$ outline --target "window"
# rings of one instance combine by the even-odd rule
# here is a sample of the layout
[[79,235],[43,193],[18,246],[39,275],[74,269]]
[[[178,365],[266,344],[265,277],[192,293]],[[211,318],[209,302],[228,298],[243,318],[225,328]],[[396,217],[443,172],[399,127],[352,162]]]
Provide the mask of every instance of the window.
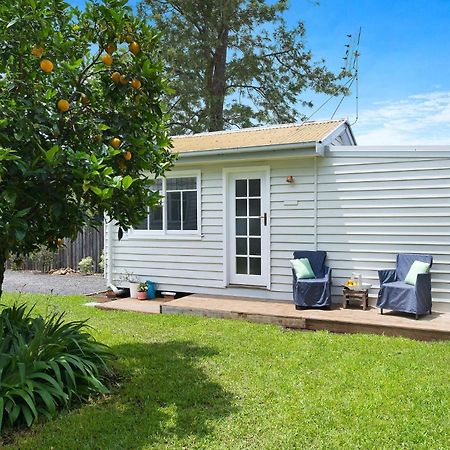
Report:
[[[161,203],[159,206],[155,206],[149,213],[146,219],[134,229],[139,230],[163,230],[163,207]],[[154,190],[159,191],[162,193],[163,189],[163,184],[161,179],[155,180]]]
[[191,233],[199,231],[199,195],[198,191],[199,181],[199,175],[186,175],[157,180],[155,189],[159,190],[163,198],[160,206],[155,207],[150,211],[148,217],[134,230],[143,230],[159,232],[164,234],[179,233]]

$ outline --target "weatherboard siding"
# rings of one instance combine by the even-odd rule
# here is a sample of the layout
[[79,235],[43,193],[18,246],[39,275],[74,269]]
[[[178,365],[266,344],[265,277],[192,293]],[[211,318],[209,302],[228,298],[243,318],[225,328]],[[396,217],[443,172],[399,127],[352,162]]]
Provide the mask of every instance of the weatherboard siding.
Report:
[[[224,286],[223,200],[223,180],[222,169],[233,165],[205,165],[201,168],[201,184],[202,238],[182,239],[135,238],[126,236],[119,243],[114,232],[113,257],[113,279],[118,283],[127,270],[142,279],[151,279],[158,283],[158,289],[185,292],[245,296],[270,299],[291,300],[292,278],[289,262],[294,250],[317,248],[328,251],[328,263],[333,269],[333,293],[337,302],[341,293],[340,285],[354,272],[362,273],[364,280],[373,284],[370,294],[376,296],[378,283],[377,269],[394,267],[396,254],[400,252],[429,253],[434,256],[433,275],[433,298],[435,302],[450,302],[450,152],[443,157],[408,158],[358,155],[358,148],[354,147],[354,156],[336,146],[329,150],[326,157],[317,158],[317,186],[314,175],[314,158],[270,162],[259,161],[257,165],[270,165],[271,289],[228,288]],[[294,176],[295,183],[285,182],[288,175]]]
[[[270,166],[271,200],[270,222],[272,239],[271,246],[271,290],[224,287],[223,202],[223,165],[206,165],[201,168],[201,216],[201,239],[188,237],[171,239],[166,236],[162,239],[155,236],[139,237],[127,233],[119,243],[117,236],[117,230],[113,227],[113,280],[119,285],[124,279],[124,273],[129,272],[140,279],[151,279],[158,284],[158,289],[185,292],[212,293],[234,295],[243,295],[276,299],[290,299],[289,288],[286,284],[291,272],[286,262],[291,256],[293,249],[304,248],[313,248],[314,236],[314,191],[313,162],[312,158],[306,158],[293,164],[287,164],[282,162],[262,163]],[[288,174],[295,177],[296,183],[290,184],[285,181]],[[231,164],[226,167],[237,167]]]
[[350,157],[345,149],[333,148],[318,163],[318,247],[328,252],[328,263],[333,269],[334,295],[340,295],[340,286],[352,272],[361,273],[364,280],[372,284],[371,295],[376,296],[378,285],[377,269],[395,267],[395,254],[406,252],[431,254],[435,257],[432,272],[433,302],[450,302],[450,151],[442,157],[402,157],[388,158],[374,151],[373,156],[357,155]]
[[127,270],[140,279],[150,279],[158,283],[158,289],[189,292],[196,287],[223,287],[222,203],[222,176],[220,167],[208,167],[201,170],[201,216],[202,236],[175,236],[172,240],[168,235],[161,238],[149,234],[145,237],[133,236],[133,232],[126,234],[120,243],[114,235],[113,264],[113,280],[119,284]]

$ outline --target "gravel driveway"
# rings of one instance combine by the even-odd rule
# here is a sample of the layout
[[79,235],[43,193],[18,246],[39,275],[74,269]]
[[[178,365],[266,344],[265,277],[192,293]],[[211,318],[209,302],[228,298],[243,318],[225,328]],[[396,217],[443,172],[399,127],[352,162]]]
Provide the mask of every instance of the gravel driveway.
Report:
[[6,292],[18,292],[51,294],[52,290],[55,295],[74,295],[87,294],[106,290],[106,281],[102,275],[94,275],[84,276],[79,274],[57,275],[44,274],[39,272],[29,271],[11,271],[7,270],[5,274],[3,289]]

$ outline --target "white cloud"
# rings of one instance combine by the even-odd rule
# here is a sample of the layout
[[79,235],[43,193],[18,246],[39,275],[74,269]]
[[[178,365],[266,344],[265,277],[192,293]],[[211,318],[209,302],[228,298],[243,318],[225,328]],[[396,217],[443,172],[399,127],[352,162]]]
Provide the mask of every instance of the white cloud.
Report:
[[377,103],[374,108],[361,110],[359,120],[353,127],[357,143],[363,145],[450,145],[450,91],[438,91],[422,94],[412,95],[403,100]]

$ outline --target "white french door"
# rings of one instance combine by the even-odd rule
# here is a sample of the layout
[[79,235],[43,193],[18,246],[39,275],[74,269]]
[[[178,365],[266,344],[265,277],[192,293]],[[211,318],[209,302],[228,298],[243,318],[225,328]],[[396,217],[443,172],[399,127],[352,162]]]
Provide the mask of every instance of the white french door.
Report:
[[228,172],[227,195],[228,253],[229,284],[256,286],[270,286],[270,263],[269,186],[269,177],[268,170],[256,170],[248,169],[241,172]]

